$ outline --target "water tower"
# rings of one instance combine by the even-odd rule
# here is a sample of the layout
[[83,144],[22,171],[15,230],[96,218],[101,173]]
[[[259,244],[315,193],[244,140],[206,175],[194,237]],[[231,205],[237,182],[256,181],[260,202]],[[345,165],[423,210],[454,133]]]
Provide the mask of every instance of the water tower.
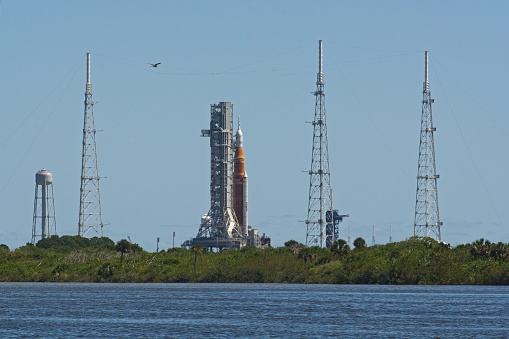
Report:
[[35,174],[35,178],[36,180],[33,219],[32,236],[31,244],[35,244],[39,238],[40,239],[48,238],[52,235],[56,235],[56,223],[54,203],[54,195],[52,181],[52,173],[43,168]]

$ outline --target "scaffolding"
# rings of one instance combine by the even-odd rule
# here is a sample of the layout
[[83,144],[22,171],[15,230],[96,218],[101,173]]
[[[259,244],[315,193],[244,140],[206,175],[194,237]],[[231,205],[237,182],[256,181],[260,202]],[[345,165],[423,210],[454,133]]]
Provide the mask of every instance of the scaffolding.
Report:
[[80,205],[78,229],[78,235],[85,236],[92,229],[95,233],[102,237],[103,233],[102,210],[100,196],[100,177],[98,173],[98,165],[96,145],[96,132],[94,118],[94,109],[93,111],[94,102],[92,98],[92,88],[90,80],[90,53],[87,53],[87,77],[85,97],[84,124],[83,131],[82,154],[81,184],[80,191]]
[[414,236],[421,237],[434,237],[437,241],[441,241],[441,226],[444,224],[440,221],[439,212],[437,185],[437,180],[439,176],[436,171],[434,140],[434,133],[437,129],[433,126],[432,115],[432,103],[435,101],[431,97],[430,87],[428,77],[428,51],[425,51],[425,80],[423,84],[423,94],[419,151],[416,198],[414,222]]

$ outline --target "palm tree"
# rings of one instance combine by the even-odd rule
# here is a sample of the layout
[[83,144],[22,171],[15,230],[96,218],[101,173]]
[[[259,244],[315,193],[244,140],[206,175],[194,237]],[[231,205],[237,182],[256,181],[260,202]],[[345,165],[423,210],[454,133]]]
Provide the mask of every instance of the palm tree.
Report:
[[330,248],[331,252],[335,254],[340,256],[348,254],[350,252],[350,248],[345,240],[341,239],[336,239],[332,244]]
[[359,237],[354,240],[353,244],[356,249],[361,249],[366,247],[366,241],[361,237]]
[[124,254],[126,253],[130,253],[131,251],[131,244],[128,240],[124,239],[118,241],[115,247],[115,248],[117,252],[121,252],[121,259],[120,263],[122,264]]

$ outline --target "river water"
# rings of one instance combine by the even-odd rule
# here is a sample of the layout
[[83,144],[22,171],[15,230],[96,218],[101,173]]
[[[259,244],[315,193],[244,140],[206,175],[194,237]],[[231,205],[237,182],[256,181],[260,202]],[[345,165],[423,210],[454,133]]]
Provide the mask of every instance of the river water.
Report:
[[299,285],[277,284],[105,284],[83,283],[0,283],[0,338],[97,338],[102,337],[119,338],[123,337],[142,338],[318,338],[323,337],[370,338],[509,338],[509,286],[395,286],[373,285]]

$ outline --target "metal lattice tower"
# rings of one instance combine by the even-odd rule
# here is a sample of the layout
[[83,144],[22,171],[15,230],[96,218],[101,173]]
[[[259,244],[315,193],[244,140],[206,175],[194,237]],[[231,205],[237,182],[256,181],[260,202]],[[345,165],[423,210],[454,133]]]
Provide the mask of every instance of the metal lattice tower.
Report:
[[217,247],[241,246],[239,244],[229,245],[233,241],[239,241],[242,236],[239,224],[235,215],[233,207],[233,158],[234,154],[233,145],[233,105],[229,102],[220,102],[220,104],[211,104],[210,129],[202,130],[202,137],[210,137],[211,158],[210,167],[211,171],[210,192],[211,203],[209,212],[202,219],[198,233],[194,243],[212,247],[216,242]]
[[338,235],[332,217],[326,218],[327,211],[331,217],[333,213],[332,190],[330,180],[327,128],[326,119],[324,85],[324,79],[322,69],[322,42],[320,39],[319,44],[319,71],[317,75],[316,90],[314,94],[316,98],[314,121],[312,122],[313,128],[313,139],[311,168],[308,172],[310,176],[309,196],[308,205],[308,214],[305,222],[307,226],[306,241],[307,246],[329,247]]
[[93,230],[102,237],[103,233],[103,229],[102,214],[100,196],[100,185],[99,183],[101,178],[98,173],[98,166],[96,144],[96,133],[93,108],[94,102],[92,98],[92,89],[90,79],[90,53],[87,53],[87,77],[85,97],[84,124],[83,131],[82,154],[81,186],[80,191],[80,205],[78,231],[78,235],[85,236],[89,230]]
[[37,172],[35,177],[36,181],[34,203],[33,222],[31,243],[33,244],[37,243],[37,239],[44,239],[57,234],[56,221],[54,202],[54,194],[52,182],[52,174],[44,168]]
[[431,98],[430,88],[428,78],[428,51],[425,51],[425,80],[423,84],[423,93],[421,123],[419,152],[417,182],[416,203],[415,207],[414,230],[414,236],[423,237],[433,236],[436,240],[441,241],[441,226],[444,224],[440,221],[439,214],[437,186],[437,180],[439,176],[436,172],[435,154],[434,145],[434,133],[437,129],[433,126],[432,117],[432,104],[435,100]]

